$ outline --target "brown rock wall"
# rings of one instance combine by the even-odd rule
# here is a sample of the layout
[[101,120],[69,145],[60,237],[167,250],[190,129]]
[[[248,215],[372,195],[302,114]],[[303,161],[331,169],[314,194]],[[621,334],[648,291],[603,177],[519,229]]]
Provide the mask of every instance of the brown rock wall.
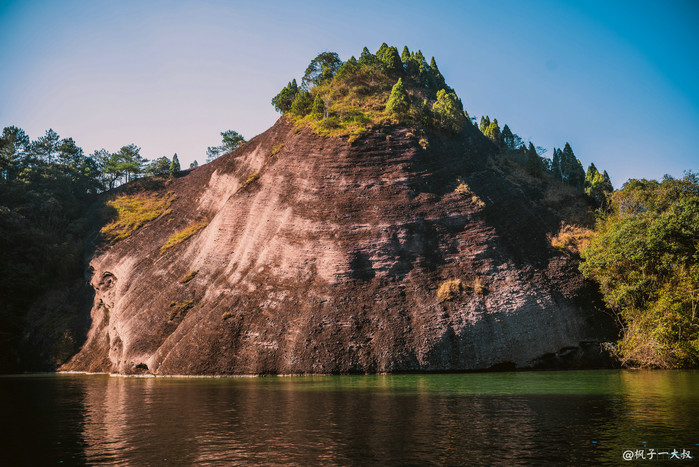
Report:
[[[538,357],[589,342],[613,339],[613,325],[597,308],[595,294],[577,273],[574,259],[548,249],[545,235],[558,227],[560,216],[535,202],[533,195],[492,166],[493,146],[473,127],[458,139],[428,132],[429,149],[423,149],[408,128],[379,128],[350,146],[342,139],[321,137],[281,121],[231,154],[192,171],[161,189],[178,195],[170,214],[148,224],[127,239],[98,251],[90,263],[95,294],[91,328],[85,347],[62,369],[127,373],[184,374],[315,373],[484,369],[503,364],[520,368],[532,366]],[[203,218],[209,221],[205,229],[161,255],[160,248],[172,234]],[[445,279],[460,278],[466,287],[453,301],[441,303],[436,290]],[[454,191],[458,177],[466,181],[485,205]],[[172,317],[172,302],[193,304],[182,316]],[[191,270],[199,272],[185,285],[178,280]],[[469,286],[477,278],[485,285],[480,293]],[[244,181],[255,172],[260,177],[245,187]],[[272,148],[284,144],[276,155]]]

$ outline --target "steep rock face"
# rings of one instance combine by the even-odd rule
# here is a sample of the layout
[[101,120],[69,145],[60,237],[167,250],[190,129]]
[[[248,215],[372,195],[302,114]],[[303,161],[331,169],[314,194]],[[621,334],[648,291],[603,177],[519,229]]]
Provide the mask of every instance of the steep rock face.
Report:
[[[542,357],[615,337],[612,324],[595,306],[594,296],[577,272],[574,260],[547,247],[546,234],[556,230],[560,220],[555,213],[532,202],[532,194],[505,177],[492,160],[493,146],[473,127],[460,138],[431,133],[420,135],[430,143],[425,150],[409,129],[395,127],[374,131],[351,145],[342,139],[317,136],[306,129],[298,130],[282,117],[275,126],[232,153],[196,169],[159,190],[177,195],[171,212],[145,225],[130,237],[96,252],[90,263],[95,294],[91,327],[84,348],[61,369],[126,373],[189,374],[318,373],[474,369],[536,366]],[[440,302],[436,291],[444,281],[457,278],[466,286],[478,278],[484,288],[464,288],[453,300]],[[189,239],[163,253],[160,248],[172,234],[204,219],[209,224]],[[469,184],[469,194],[455,190],[459,178]],[[172,304],[190,303],[190,309],[174,314]],[[193,279],[183,284],[181,280],[189,271],[198,271]]]

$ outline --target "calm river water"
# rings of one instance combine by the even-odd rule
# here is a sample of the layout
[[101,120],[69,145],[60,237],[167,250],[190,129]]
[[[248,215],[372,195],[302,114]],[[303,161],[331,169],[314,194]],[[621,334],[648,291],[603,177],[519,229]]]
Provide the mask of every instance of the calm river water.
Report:
[[0,410],[3,434],[0,441],[0,465],[103,464],[154,465],[168,464],[363,465],[517,465],[575,465],[624,464],[623,456],[663,457],[677,465],[695,465],[697,459],[681,459],[683,454],[699,458],[699,371],[621,371],[595,371],[492,373],[417,375],[235,378],[126,378],[101,375],[49,375],[0,377]]

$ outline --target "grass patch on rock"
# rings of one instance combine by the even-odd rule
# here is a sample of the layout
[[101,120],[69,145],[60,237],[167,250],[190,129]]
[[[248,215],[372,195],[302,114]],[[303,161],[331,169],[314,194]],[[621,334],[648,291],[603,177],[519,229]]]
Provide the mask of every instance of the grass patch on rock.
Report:
[[169,249],[183,242],[195,234],[199,231],[205,228],[208,224],[208,220],[202,220],[173,234],[170,237],[160,249],[161,253],[164,253]]
[[437,296],[440,302],[444,302],[453,300],[463,289],[463,284],[461,280],[457,278],[458,279],[451,279],[443,282],[439,287],[437,292]]
[[574,254],[579,254],[590,242],[593,235],[593,231],[582,226],[564,224],[555,236],[549,236],[551,246],[557,250]]
[[488,289],[486,285],[484,280],[480,277],[474,277],[470,284],[471,289],[477,294],[480,295],[485,295],[488,291]]
[[164,194],[156,193],[139,193],[132,195],[119,195],[106,203],[108,207],[113,209],[115,213],[115,217],[99,231],[112,244],[118,241],[129,237],[137,230],[148,222],[152,221],[162,215],[168,214],[170,205],[175,201],[176,197],[171,193]]
[[474,193],[472,191],[468,184],[460,178],[457,181],[457,186],[454,191],[464,196],[470,197],[472,202],[479,208],[485,207],[485,203]]
[[184,300],[179,302],[173,301],[170,305],[171,310],[170,317],[170,321],[175,320],[183,318],[190,309],[194,307],[194,303],[193,300]]
[[282,149],[283,149],[284,145],[283,143],[277,143],[279,144],[275,144],[272,149],[269,157],[277,155]]
[[190,281],[197,275],[198,271],[194,270],[189,270],[179,281],[179,283],[184,284],[188,283]]
[[239,189],[243,189],[247,187],[259,179],[260,175],[257,171],[254,173],[250,174],[246,179],[241,185]]

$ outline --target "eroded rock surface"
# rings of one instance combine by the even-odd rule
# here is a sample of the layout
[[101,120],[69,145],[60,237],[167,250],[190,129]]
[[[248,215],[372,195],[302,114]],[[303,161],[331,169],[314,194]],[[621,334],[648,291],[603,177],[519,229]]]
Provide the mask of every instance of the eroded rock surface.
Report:
[[[374,131],[350,145],[343,139],[317,136],[306,129],[297,130],[282,117],[277,124],[236,151],[192,171],[160,189],[177,195],[171,213],[154,220],[123,241],[101,248],[91,260],[91,284],[95,291],[91,328],[82,351],[61,368],[67,370],[168,374],[322,373],[445,370],[531,367],[550,357],[614,338],[614,325],[599,309],[595,293],[581,278],[574,259],[549,248],[545,235],[556,230],[562,218],[536,200],[541,190],[523,187],[492,160],[495,149],[474,127],[458,138],[428,132],[429,148],[423,149],[409,129],[396,127]],[[209,224],[188,240],[162,253],[160,248],[172,234],[205,218]],[[445,280],[459,278],[465,286],[451,301],[440,302],[436,291]],[[190,301],[192,307],[174,315],[172,304]],[[460,179],[471,187],[469,195],[455,190]],[[195,270],[194,278],[183,284],[180,279]],[[260,174],[258,179],[244,186],[251,174]],[[477,279],[483,287],[471,287]]]

